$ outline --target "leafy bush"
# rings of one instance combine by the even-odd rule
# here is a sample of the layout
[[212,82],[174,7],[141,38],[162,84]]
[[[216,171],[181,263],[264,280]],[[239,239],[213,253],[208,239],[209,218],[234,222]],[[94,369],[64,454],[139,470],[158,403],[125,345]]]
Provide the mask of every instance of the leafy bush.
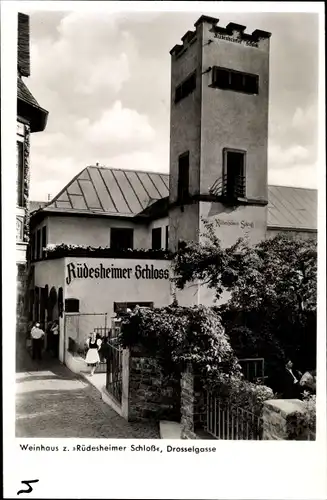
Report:
[[157,356],[165,372],[180,372],[190,365],[203,387],[219,395],[220,400],[225,400],[234,405],[260,413],[263,401],[274,398],[273,390],[263,385],[255,384],[243,380],[241,369],[221,322],[220,315],[213,309],[205,306],[181,307],[176,304],[158,309],[140,308],[123,320],[119,343],[125,348],[141,347],[150,355]]
[[214,379],[210,379],[207,383],[207,389],[209,390],[219,397],[220,401],[251,411],[258,414],[261,413],[263,403],[267,400],[275,397],[272,389],[264,385],[251,383],[241,378],[219,373]]
[[310,392],[304,391],[303,401],[306,412],[305,415],[305,421],[308,427],[312,433],[316,433],[316,395],[312,395],[308,393]]
[[216,373],[227,373],[241,376],[240,367],[223,329],[219,315],[210,308],[204,306],[180,307],[175,305],[162,308],[153,309],[147,308],[140,308],[133,314],[122,322],[122,330],[119,341],[124,347],[141,346],[154,355],[160,358],[166,369],[182,370],[190,363],[196,373],[200,374],[206,379],[210,373],[211,378]]

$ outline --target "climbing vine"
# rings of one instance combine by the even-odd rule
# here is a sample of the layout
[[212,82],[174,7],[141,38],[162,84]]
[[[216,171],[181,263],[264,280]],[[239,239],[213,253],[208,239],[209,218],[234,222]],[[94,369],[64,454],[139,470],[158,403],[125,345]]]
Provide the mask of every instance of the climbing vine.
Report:
[[231,374],[240,375],[240,367],[224,331],[219,315],[209,307],[204,306],[182,307],[175,305],[154,309],[141,307],[123,321],[121,334],[119,340],[123,347],[141,346],[150,353],[160,358],[166,367],[182,370],[190,363],[194,370],[206,378],[220,372]]

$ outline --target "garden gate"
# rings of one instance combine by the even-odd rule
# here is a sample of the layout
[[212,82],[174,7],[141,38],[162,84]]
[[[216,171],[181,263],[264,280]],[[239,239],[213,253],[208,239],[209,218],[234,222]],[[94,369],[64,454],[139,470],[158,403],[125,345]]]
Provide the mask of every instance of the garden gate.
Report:
[[[110,330],[108,326],[108,313],[65,313],[64,318],[64,357],[67,350],[73,355],[79,355],[84,358],[87,350],[86,341],[90,334],[93,331],[101,336],[102,341],[109,336]],[[101,361],[96,371],[106,373],[106,360],[102,357],[102,353],[100,350],[100,357]]]
[[120,321],[113,319],[112,322],[112,327],[110,333],[110,335],[107,339],[107,346],[106,350],[107,362],[107,367],[106,388],[109,393],[116,401],[120,406],[122,402],[122,350],[117,341],[118,336],[120,332]]

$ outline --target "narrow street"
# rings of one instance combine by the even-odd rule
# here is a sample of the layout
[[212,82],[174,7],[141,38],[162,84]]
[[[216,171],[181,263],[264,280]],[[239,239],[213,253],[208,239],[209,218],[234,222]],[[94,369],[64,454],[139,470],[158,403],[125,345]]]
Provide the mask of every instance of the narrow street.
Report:
[[16,437],[55,438],[105,438],[154,439],[159,438],[158,428],[155,424],[145,423],[128,423],[106,404],[101,399],[99,391],[82,378],[75,375],[63,365],[46,354],[42,361],[33,361],[24,346],[17,344],[16,375]]

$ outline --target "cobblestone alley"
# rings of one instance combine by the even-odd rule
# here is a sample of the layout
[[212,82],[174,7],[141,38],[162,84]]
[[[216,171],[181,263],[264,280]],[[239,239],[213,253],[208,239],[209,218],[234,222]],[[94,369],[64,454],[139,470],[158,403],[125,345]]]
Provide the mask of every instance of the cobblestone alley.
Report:
[[106,404],[101,399],[99,391],[81,378],[76,376],[60,363],[45,357],[41,362],[33,361],[24,346],[17,345],[16,378],[16,437],[71,438],[75,437],[90,438],[125,438],[134,439],[159,438],[158,427],[154,424],[148,424],[128,423]]

